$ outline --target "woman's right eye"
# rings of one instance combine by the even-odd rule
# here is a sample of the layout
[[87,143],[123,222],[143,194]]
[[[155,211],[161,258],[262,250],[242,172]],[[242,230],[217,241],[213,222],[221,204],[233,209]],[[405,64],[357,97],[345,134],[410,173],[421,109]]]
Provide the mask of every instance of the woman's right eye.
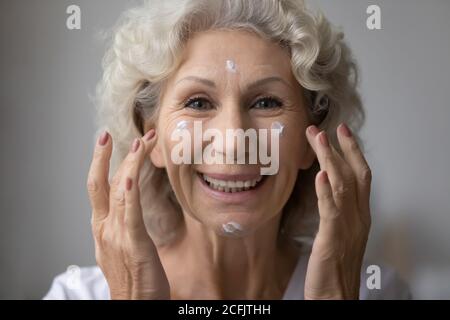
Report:
[[213,108],[213,107],[210,102],[206,99],[201,97],[194,97],[196,98],[191,98],[187,100],[184,104],[185,109],[186,108],[190,108],[201,111],[209,110]]

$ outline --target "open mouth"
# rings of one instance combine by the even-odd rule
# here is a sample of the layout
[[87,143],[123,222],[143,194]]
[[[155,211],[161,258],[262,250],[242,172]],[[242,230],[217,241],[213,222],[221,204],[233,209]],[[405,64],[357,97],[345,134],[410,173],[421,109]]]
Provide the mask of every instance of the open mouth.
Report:
[[221,192],[230,193],[234,193],[248,191],[253,190],[259,187],[265,179],[265,176],[259,176],[253,179],[245,180],[225,180],[214,178],[202,173],[198,172],[199,176],[203,182],[205,184],[211,189]]

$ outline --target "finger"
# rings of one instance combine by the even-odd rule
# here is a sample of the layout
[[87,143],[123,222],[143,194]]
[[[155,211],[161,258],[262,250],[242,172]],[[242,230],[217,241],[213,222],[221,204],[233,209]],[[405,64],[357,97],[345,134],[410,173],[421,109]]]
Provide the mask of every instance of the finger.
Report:
[[[153,149],[156,143],[155,137],[156,133],[155,129],[150,129],[142,138],[143,143],[144,141],[145,153],[149,154]],[[126,164],[126,161],[122,161],[115,173],[111,181],[111,186],[116,189],[117,189],[120,184],[123,180],[121,179],[123,170]]]
[[328,137],[324,131],[319,132],[319,131],[314,125],[307,128],[307,137],[309,142],[316,154],[320,165],[320,168],[327,171],[328,177],[332,187],[334,197],[336,204],[339,208],[343,207],[345,200],[351,196],[353,185],[352,177],[350,169],[345,167],[345,165],[339,155],[329,143]]
[[88,175],[87,183],[87,187],[91,205],[93,210],[93,219],[100,220],[106,217],[109,211],[109,192],[110,188],[108,180],[109,170],[109,164],[112,151],[112,140],[108,132],[104,132],[97,141],[94,152]]
[[327,218],[334,217],[337,211],[336,205],[334,199],[332,189],[329,181],[327,172],[324,170],[322,170],[317,173],[315,181],[316,195],[317,193],[319,214],[321,218]]
[[[139,185],[140,172],[146,156],[148,155],[148,150],[152,149],[156,141],[155,136],[155,132],[153,131],[144,137],[147,143],[147,149],[143,139],[135,139],[130,150],[130,152],[124,162],[124,166],[122,170],[122,178],[125,190],[128,185],[129,181],[133,181],[135,185]],[[123,217],[126,221],[130,221],[133,226],[135,221],[137,218],[140,224],[142,220],[142,212],[137,213],[133,211],[128,212],[125,208],[125,216]],[[137,186],[134,191],[135,192],[140,192]],[[136,214],[140,215],[139,217],[135,218]],[[136,204],[140,206],[140,202]],[[125,198],[125,204],[127,205],[126,200]]]
[[340,225],[339,220],[339,210],[336,205],[333,195],[333,191],[328,176],[327,172],[324,170],[322,170],[317,173],[315,180],[315,184],[316,192],[318,200],[318,206],[320,219],[319,230],[318,230],[320,237],[321,241],[326,241],[335,239],[337,235],[336,233]]
[[[131,151],[134,145],[132,145],[129,153],[126,158],[122,161],[113,177],[111,181],[111,194],[113,195],[110,199],[110,208],[114,209],[116,217],[122,220],[124,215],[125,209],[125,181],[123,173],[125,168],[130,165],[130,163],[135,161],[135,154]],[[154,147],[156,143],[156,139],[155,137],[156,133],[154,129],[150,129],[144,136],[141,141],[144,141],[144,153],[149,154]]]
[[345,124],[341,124],[338,128],[338,139],[345,158],[352,170],[355,178],[358,197],[358,203],[360,208],[367,212],[369,207],[370,193],[372,176],[370,168],[355,138],[352,134],[350,130]]
[[127,177],[125,182],[126,186],[125,190],[125,224],[129,233],[134,240],[142,240],[147,239],[148,236],[143,219],[142,213],[142,209],[140,201],[140,194],[138,180]]
[[145,149],[145,153],[147,154],[151,153],[156,144],[156,131],[155,129],[151,129],[143,136],[142,140],[144,143]]
[[110,200],[110,205],[114,213],[114,217],[120,222],[124,220],[126,202],[125,198],[126,178],[130,176],[127,173],[127,169],[129,170],[130,167],[135,167],[139,163],[139,159],[143,153],[143,149],[141,141],[139,138],[136,138],[131,145],[129,152],[125,158],[120,165],[119,169],[114,176],[111,186],[112,186],[111,190],[112,196]]
[[[123,177],[120,181],[121,183],[125,183],[125,172],[129,172],[130,170],[134,170],[133,174],[138,173],[143,163],[145,158],[153,149],[156,144],[156,130],[152,129],[145,134],[141,139],[136,139],[133,143],[130,149],[129,153],[125,159],[121,164],[118,171],[118,174]],[[136,150],[132,150],[135,146]]]

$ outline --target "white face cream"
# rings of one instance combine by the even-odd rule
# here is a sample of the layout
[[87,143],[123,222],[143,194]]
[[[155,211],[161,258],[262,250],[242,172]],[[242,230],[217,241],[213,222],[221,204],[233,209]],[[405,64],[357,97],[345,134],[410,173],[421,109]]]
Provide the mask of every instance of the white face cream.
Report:
[[176,129],[174,130],[181,131],[188,128],[188,121],[183,120],[179,122],[178,122],[176,126]]
[[236,235],[240,234],[243,230],[242,226],[238,223],[232,221],[224,224],[222,226],[225,233],[231,235]]
[[272,123],[271,129],[276,130],[278,130],[281,137],[283,134],[283,132],[285,127],[282,123],[278,122],[273,122],[275,123]]
[[231,72],[235,73],[237,71],[237,67],[235,62],[232,60],[227,60],[226,63],[226,69]]

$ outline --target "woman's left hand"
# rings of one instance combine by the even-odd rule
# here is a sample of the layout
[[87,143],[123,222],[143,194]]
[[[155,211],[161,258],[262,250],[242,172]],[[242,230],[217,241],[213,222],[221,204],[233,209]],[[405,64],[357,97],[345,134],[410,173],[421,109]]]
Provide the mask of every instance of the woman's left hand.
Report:
[[305,299],[359,299],[360,277],[362,263],[371,223],[369,201],[370,195],[371,171],[355,139],[346,125],[342,124],[336,129],[343,156],[331,145],[325,132],[320,132],[316,126],[309,126],[306,133],[309,142],[317,156],[321,170],[316,176],[315,183],[320,219],[319,228],[312,249],[308,265],[305,282]]

